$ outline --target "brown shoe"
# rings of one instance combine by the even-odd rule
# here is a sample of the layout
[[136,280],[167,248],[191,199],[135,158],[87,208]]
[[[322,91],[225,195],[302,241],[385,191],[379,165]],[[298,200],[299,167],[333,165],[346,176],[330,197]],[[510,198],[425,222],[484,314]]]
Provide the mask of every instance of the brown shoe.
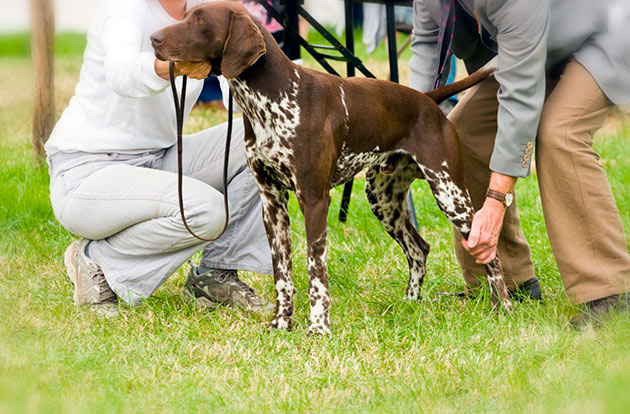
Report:
[[101,268],[85,254],[85,248],[90,241],[85,239],[81,239],[75,241],[69,245],[64,254],[64,261],[67,271],[68,277],[75,287],[73,299],[75,304],[79,306],[89,306],[90,309],[101,315],[108,317],[113,317],[118,315],[117,302],[117,297],[108,284]]
[[236,270],[227,270],[211,269],[199,275],[196,267],[191,267],[190,271],[183,290],[186,298],[193,301],[200,307],[214,308],[218,304],[232,306],[236,305],[257,313],[261,313],[273,309],[273,305],[255,294],[253,289],[239,279]]
[[586,309],[581,313],[573,317],[570,322],[574,329],[580,331],[585,329],[590,326],[595,327],[601,325],[604,321],[612,316],[616,313],[626,312],[630,311],[630,293],[618,294],[594,300],[586,303]]

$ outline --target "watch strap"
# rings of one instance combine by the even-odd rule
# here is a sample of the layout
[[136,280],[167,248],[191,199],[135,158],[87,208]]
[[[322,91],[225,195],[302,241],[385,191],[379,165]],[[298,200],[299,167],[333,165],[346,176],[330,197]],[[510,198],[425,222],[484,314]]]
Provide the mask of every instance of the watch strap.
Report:
[[506,193],[503,193],[489,189],[488,188],[486,195],[486,197],[494,199],[501,202],[505,207],[505,202],[507,195]]

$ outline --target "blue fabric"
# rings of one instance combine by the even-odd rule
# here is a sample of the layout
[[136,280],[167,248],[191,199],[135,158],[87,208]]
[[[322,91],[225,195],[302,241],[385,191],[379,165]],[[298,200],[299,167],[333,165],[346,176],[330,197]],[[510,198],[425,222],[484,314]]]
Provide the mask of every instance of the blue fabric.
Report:
[[[449,84],[453,83],[455,81],[456,69],[456,65],[453,58],[451,56],[450,70],[448,78],[446,83]],[[458,95],[455,95],[447,99],[451,101],[452,101],[456,103],[458,102]]]
[[212,76],[204,80],[203,88],[200,96],[197,102],[209,102],[217,100],[222,100],[222,94],[219,83],[218,78],[214,76]]

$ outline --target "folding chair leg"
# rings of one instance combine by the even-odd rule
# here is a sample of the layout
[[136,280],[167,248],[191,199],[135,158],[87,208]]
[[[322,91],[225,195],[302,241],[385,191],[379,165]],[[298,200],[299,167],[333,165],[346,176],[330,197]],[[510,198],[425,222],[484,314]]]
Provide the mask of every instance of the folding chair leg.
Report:
[[411,191],[409,191],[408,196],[408,205],[410,217],[412,224],[417,230],[419,229],[414,203]]
[[347,215],[351,196],[353,185],[353,179],[349,180],[344,186],[339,215],[339,220],[344,223],[347,219]]

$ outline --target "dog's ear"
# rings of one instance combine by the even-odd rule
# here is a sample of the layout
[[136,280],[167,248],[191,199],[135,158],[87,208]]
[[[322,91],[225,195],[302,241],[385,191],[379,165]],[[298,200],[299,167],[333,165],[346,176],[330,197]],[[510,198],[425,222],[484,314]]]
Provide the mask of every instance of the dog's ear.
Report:
[[266,48],[262,34],[251,18],[245,14],[241,13],[237,13],[232,16],[226,41],[224,45],[221,67],[221,71],[224,77],[229,79],[237,77],[244,71],[255,63],[260,57],[266,53]]

